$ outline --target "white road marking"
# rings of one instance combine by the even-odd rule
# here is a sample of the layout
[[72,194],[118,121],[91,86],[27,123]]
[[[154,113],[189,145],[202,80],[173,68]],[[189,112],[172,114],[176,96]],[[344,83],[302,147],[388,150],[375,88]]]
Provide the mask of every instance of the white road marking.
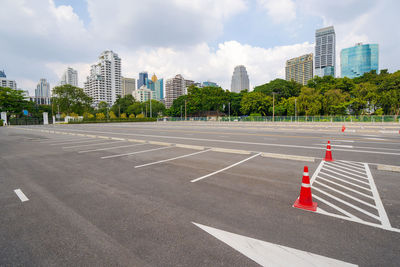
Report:
[[351,165],[358,166],[356,167],[365,166],[362,164],[364,163],[351,161],[337,160],[343,163],[345,163]]
[[[329,177],[337,180],[351,185],[359,188],[362,189],[369,191],[369,189],[363,186],[358,185],[348,181],[334,176],[323,172],[322,171],[318,173],[317,177],[320,178],[321,178],[321,174],[325,175]],[[367,184],[366,182],[365,184]]]
[[364,139],[373,140],[384,140],[386,139],[378,138],[374,138],[370,137],[372,138],[366,138]]
[[143,143],[142,144],[138,144],[128,145],[112,147],[103,148],[88,150],[82,151],[78,151],[78,153],[85,153],[99,151],[110,150],[114,149],[130,147],[142,145],[146,145]]
[[24,202],[29,200],[26,196],[22,191],[21,189],[15,189],[14,191],[19,198],[20,198],[21,202]]
[[391,228],[391,225],[383,205],[376,186],[372,177],[368,164],[365,163],[364,165],[366,169],[366,171],[368,178],[370,181],[371,190],[375,199],[375,201],[378,211],[381,222],[384,228]]
[[159,150],[170,148],[172,148],[172,146],[168,147],[164,147],[152,149],[147,150],[139,151],[128,153],[114,155],[101,157],[101,159],[107,159],[111,158],[120,157],[136,154],[148,152]]
[[162,163],[179,159],[191,156],[198,154],[204,153],[210,151],[211,151],[211,149],[207,149],[207,150],[200,151],[184,155],[172,158],[167,159],[154,162],[149,163],[136,166],[134,167],[137,168],[143,167],[147,166]]
[[42,142],[39,143],[43,143],[48,144],[55,143],[69,142],[76,141],[89,140],[89,138],[80,138],[74,137],[76,138],[61,140],[49,140]]
[[[319,150],[325,150],[325,148],[321,147],[304,146],[294,145],[283,144],[269,143],[259,143],[255,142],[237,141],[228,140],[214,139],[196,138],[192,138],[180,136],[178,137],[174,136],[152,135],[145,134],[129,133],[117,133],[118,135],[139,136],[151,137],[171,139],[176,139],[191,140],[198,141],[219,142],[223,143],[246,144],[250,145],[269,146],[285,147],[296,148],[310,149]],[[400,153],[396,153],[376,151],[358,150],[352,150],[338,148],[334,150],[341,151],[345,151],[349,152],[378,154],[391,155],[400,155]],[[117,134],[113,132],[97,131],[85,130],[75,129],[68,129],[71,131],[77,131],[93,133],[112,134]]]
[[[328,165],[325,165],[325,170],[330,171],[328,172],[334,173],[338,175],[340,175],[347,178],[361,183],[368,184],[368,183],[363,181],[359,179],[354,178],[344,174],[340,173],[341,172],[344,172],[351,175],[356,176],[359,178],[366,180],[368,180],[368,178],[366,177],[358,176],[354,174],[338,169]],[[341,171],[338,173],[339,172],[337,172],[336,171]],[[335,171],[332,170],[337,170]]]
[[76,138],[77,137],[73,138],[67,137],[69,138],[56,138],[43,140],[43,139],[38,143],[46,143],[61,142],[73,140],[74,140],[78,139]]
[[[331,147],[336,147],[351,148],[355,148],[351,145],[337,145],[331,144]],[[314,143],[316,144],[312,144],[314,145],[326,147],[326,144],[320,144]]]
[[193,183],[206,178],[221,172],[229,169],[247,161],[251,159],[260,155],[262,154],[260,153],[253,155],[252,156],[240,161],[222,169],[209,174],[203,176],[192,180],[190,181]]
[[[364,170],[364,172],[358,171],[360,170],[355,170],[347,167],[341,166],[336,165],[336,164],[331,162],[327,162],[327,166],[336,167],[340,168],[340,171],[353,175],[357,176],[361,178],[366,179],[366,177],[357,175],[357,174],[352,173],[354,172],[360,174],[366,175],[364,174],[366,174]],[[348,171],[344,171],[343,169],[347,170]]]
[[92,139],[91,140],[85,139],[87,140],[83,140],[78,142],[73,141],[60,143],[50,144],[52,146],[60,145],[73,144],[80,144],[82,143],[95,142],[100,140]]
[[310,266],[358,266],[353,264],[338,260],[304,251],[276,244],[248,237],[221,230],[207,226],[192,222],[195,225],[209,234],[213,236],[262,266],[297,266],[301,267]]
[[336,185],[337,186],[341,187],[349,191],[351,191],[358,194],[363,196],[367,198],[374,199],[373,196],[365,194],[359,191],[353,189],[349,187],[343,185],[339,183],[337,183],[333,181],[331,181],[319,175],[318,176],[319,180],[323,180],[323,181],[331,183]]
[[112,144],[124,142],[126,141],[112,141],[114,142],[110,142],[96,143],[91,144],[79,145],[73,146],[61,147],[64,149],[74,148],[88,146],[99,145]]
[[[312,197],[318,200],[323,202],[329,206],[337,210],[343,214],[359,222],[363,221],[362,220],[350,213],[343,209],[328,201],[318,196],[313,194]],[[322,211],[322,208],[321,210],[318,206],[317,211]],[[323,212],[327,213],[326,211]]]
[[364,168],[348,164],[344,162],[339,161],[335,161],[334,164],[337,165],[341,166],[342,168],[342,166],[354,168],[358,170],[364,170]]
[[354,143],[354,140],[338,140],[334,139],[334,140],[331,141],[334,142],[343,142]]

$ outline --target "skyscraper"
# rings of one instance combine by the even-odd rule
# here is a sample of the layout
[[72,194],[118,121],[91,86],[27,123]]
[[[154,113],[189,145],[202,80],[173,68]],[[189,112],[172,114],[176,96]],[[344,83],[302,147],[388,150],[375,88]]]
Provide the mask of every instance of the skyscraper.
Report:
[[63,74],[60,83],[60,85],[64,85],[67,84],[78,87],[78,75],[77,71],[72,68],[68,67],[64,73]]
[[93,98],[93,105],[96,106],[102,101],[106,102],[110,105],[113,105],[116,100],[117,95],[122,95],[121,84],[121,60],[115,52],[111,51],[104,51],[99,57],[98,62],[91,66],[90,74],[87,78],[87,80],[84,84],[84,90],[86,94]]
[[146,85],[147,87],[148,73],[144,71],[139,73],[139,78],[137,82],[137,87],[138,89],[142,87],[144,85]]
[[234,67],[234,71],[232,76],[231,85],[231,92],[235,92],[239,93],[241,91],[246,89],[250,89],[249,83],[249,79],[245,66],[241,65]]
[[328,75],[335,77],[335,51],[336,41],[334,27],[330,26],[325,28],[317,29],[315,35],[316,40],[315,43],[315,75],[322,77]]
[[311,53],[309,54],[303,55],[286,61],[285,73],[285,77],[287,81],[293,80],[299,83],[304,85],[307,84],[308,80],[312,79],[313,77],[313,54]]
[[134,90],[136,90],[136,80],[133,78],[131,78],[121,77],[122,91],[121,96],[123,97],[127,95],[131,95]]
[[174,100],[178,98],[179,96],[187,94],[187,87],[193,84],[194,82],[190,80],[186,80],[182,77],[183,76],[179,74],[172,78],[167,80],[166,83],[166,95],[165,102],[166,108],[170,108],[172,105]]
[[43,105],[49,105],[51,102],[50,85],[47,81],[46,79],[42,78],[37,85],[37,87],[35,90],[35,100],[36,104]]
[[160,101],[164,98],[164,86],[163,79],[158,79],[156,75],[154,73],[150,80],[148,78],[147,81],[147,88],[155,92],[155,98],[153,99]]
[[366,72],[370,72],[372,70],[378,71],[379,65],[379,57],[378,44],[367,44],[357,43],[355,46],[347,48],[341,50],[341,77],[345,77],[352,78],[358,77],[362,75]]
[[0,86],[3,87],[7,87],[15,90],[17,89],[17,85],[15,81],[13,80],[8,80],[4,71],[5,70],[1,71],[0,72]]

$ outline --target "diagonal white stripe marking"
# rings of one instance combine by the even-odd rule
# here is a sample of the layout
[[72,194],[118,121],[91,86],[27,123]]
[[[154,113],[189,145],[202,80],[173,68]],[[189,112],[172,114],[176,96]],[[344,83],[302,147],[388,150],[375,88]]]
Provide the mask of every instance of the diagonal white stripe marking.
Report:
[[381,221],[384,228],[391,228],[391,225],[386,213],[386,212],[380,197],[376,186],[373,179],[372,175],[369,168],[368,164],[365,163],[364,166],[365,166],[368,177],[370,180],[371,189],[374,196],[380,218]]
[[365,197],[372,199],[375,199],[372,196],[368,195],[353,189],[349,187],[347,187],[339,183],[337,183],[335,182],[325,178],[319,175],[318,174],[318,178],[322,180],[336,185],[337,186],[341,187],[349,191],[351,191],[355,193],[359,194]]
[[339,161],[335,161],[334,164],[335,165],[342,167],[352,168],[358,170],[363,171],[366,169],[363,167],[359,167],[347,164]]
[[256,154],[243,160],[229,166],[222,169],[206,175],[192,180],[190,181],[193,183],[206,178],[216,174],[224,171],[236,166],[249,160],[260,155],[261,155],[261,153],[257,153],[259,154]]
[[171,147],[162,147],[158,148],[152,149],[147,150],[139,151],[129,153],[114,155],[109,156],[101,157],[101,159],[105,159],[119,157],[131,155],[136,154],[148,152],[159,150],[170,148],[173,148]]
[[[353,219],[358,221],[362,221],[361,219],[343,209],[332,203],[314,194],[312,194],[312,197],[322,202],[323,202],[334,209],[338,210],[338,211],[347,216],[350,218],[354,218]],[[317,212],[318,210],[322,211],[321,210],[320,208],[317,208]],[[326,212],[325,210],[324,212]]]
[[147,166],[162,163],[179,159],[191,156],[198,154],[204,153],[209,151],[212,149],[207,149],[207,150],[196,152],[180,156],[168,159],[158,161],[145,164],[136,166],[134,167],[136,168],[144,167]]
[[327,176],[329,177],[337,180],[351,185],[370,192],[370,188],[366,188],[366,187],[355,184],[346,180],[344,180],[340,178],[334,176],[323,172],[321,171],[318,175],[319,179],[321,177],[320,175],[322,174]]
[[[364,184],[369,185],[369,183],[364,181],[362,181],[359,179],[354,178],[341,173],[339,173],[328,168],[324,168],[324,171],[328,171],[332,173],[334,173],[343,177],[347,177],[345,178],[350,179],[358,182]],[[366,180],[368,181],[367,178]]]
[[346,173],[348,173],[354,175],[358,176],[356,175],[358,174],[351,173],[354,172],[360,174],[365,175],[365,177],[363,176],[359,176],[364,178],[368,178],[366,176],[365,170],[364,172],[362,172],[358,170],[357,170],[342,166],[328,162],[327,161],[327,166],[332,166],[332,167],[334,166],[338,168],[340,170],[344,172],[346,171],[342,170],[343,169],[350,171]]
[[319,266],[329,266],[333,267],[338,266],[358,266],[353,264],[327,257],[296,249],[244,236],[221,230],[207,226],[192,222],[195,225],[209,234],[213,236],[262,266],[296,266],[300,267]]
[[15,189],[14,191],[19,198],[20,198],[21,202],[24,202],[29,200],[26,196],[22,191],[21,189]]
[[363,163],[359,162],[350,161],[340,160],[336,160],[346,164],[352,165],[358,167],[363,167]]

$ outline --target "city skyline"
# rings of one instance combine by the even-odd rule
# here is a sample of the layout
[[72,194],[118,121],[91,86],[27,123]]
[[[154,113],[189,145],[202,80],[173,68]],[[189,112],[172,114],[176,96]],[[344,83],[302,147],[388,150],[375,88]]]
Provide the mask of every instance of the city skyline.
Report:
[[[263,0],[232,0],[227,6],[225,1],[200,1],[195,5],[190,5],[184,1],[160,1],[159,4],[119,0],[112,3],[105,1],[72,1],[66,0],[25,2],[19,4],[15,1],[5,0],[2,7],[6,11],[0,19],[0,33],[7,38],[2,44],[2,54],[0,60],[0,68],[6,71],[9,78],[16,81],[20,89],[29,89],[31,96],[39,78],[46,77],[52,86],[57,85],[65,69],[69,66],[77,70],[79,74],[79,84],[81,88],[94,58],[104,50],[115,50],[123,60],[121,74],[125,77],[134,77],[143,69],[157,73],[160,77],[169,78],[179,73],[188,78],[196,81],[213,80],[225,89],[229,89],[232,70],[236,65],[245,65],[251,79],[251,88],[277,78],[285,79],[285,61],[314,51],[314,34],[316,29],[334,25],[336,34],[336,77],[340,74],[339,52],[343,49],[359,42],[380,44],[380,68],[387,68],[391,73],[399,68],[396,59],[400,57],[397,44],[400,40],[400,34],[384,25],[390,25],[399,20],[395,11],[400,5],[394,1],[336,1],[332,3],[320,3],[316,1],[287,0],[278,2]],[[157,16],[151,20],[145,19],[146,14],[141,14],[134,6],[139,5],[149,6]],[[108,10],[118,15],[122,19],[110,21],[104,18],[108,15],[101,10]],[[141,33],[142,38],[133,38],[132,32],[158,32],[150,37]],[[166,21],[165,12],[172,15],[172,19]],[[15,19],[19,21],[18,25],[6,22]],[[192,22],[191,17],[196,17],[196,24]]]

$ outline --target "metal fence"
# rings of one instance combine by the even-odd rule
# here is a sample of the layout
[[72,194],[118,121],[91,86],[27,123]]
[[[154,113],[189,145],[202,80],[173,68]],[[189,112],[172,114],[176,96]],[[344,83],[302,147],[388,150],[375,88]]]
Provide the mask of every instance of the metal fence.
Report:
[[[8,122],[9,125],[39,125],[43,124],[43,117],[22,117],[20,118],[10,118]],[[53,117],[49,117],[48,119],[48,123],[51,124],[53,123],[52,118]]]
[[333,122],[354,122],[377,123],[400,123],[400,115],[382,115],[384,116],[373,115],[365,116],[367,115],[353,116],[347,116],[273,116],[265,116],[261,117],[251,116],[243,116],[237,117],[233,116],[213,117],[187,117],[186,119],[183,117],[167,117],[158,119],[158,121],[215,121],[230,122],[228,121],[236,122],[240,121],[249,122]]

